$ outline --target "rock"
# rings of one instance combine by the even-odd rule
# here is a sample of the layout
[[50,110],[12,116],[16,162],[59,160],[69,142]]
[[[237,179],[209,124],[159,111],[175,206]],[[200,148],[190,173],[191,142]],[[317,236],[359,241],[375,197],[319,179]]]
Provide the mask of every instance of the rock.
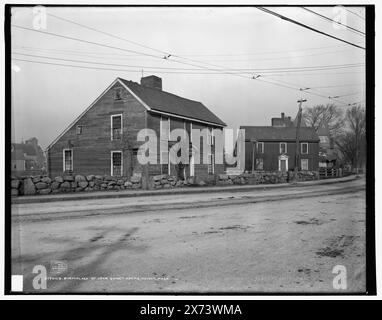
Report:
[[117,179],[117,184],[121,186],[124,185],[124,180],[120,179],[118,181]]
[[222,181],[227,180],[229,179],[228,175],[224,174],[219,174],[219,180],[224,180]]
[[171,188],[171,185],[167,183],[168,184],[164,184],[163,187],[163,188],[167,188],[165,189]]
[[75,178],[76,183],[77,182],[86,181],[86,178],[82,175],[76,175]]
[[70,175],[67,175],[63,177],[64,181],[66,181],[70,182],[74,181],[74,177]]
[[37,183],[41,181],[41,177],[39,176],[36,176],[32,177],[32,179],[33,183]]
[[132,187],[132,183],[130,181],[126,181],[124,184],[124,186],[130,188],[128,187]]
[[115,188],[111,185],[110,184],[107,188],[107,190],[112,190]]
[[114,181],[110,181],[108,184],[108,186],[115,186],[116,184],[116,182]]
[[88,182],[86,181],[80,181],[79,183],[78,181],[78,186],[81,188],[86,188],[88,186]]
[[166,179],[166,175],[155,175],[157,176],[153,176],[153,180],[155,181],[159,181],[163,179]]
[[51,179],[48,177],[44,177],[40,180],[43,182],[47,184],[50,184],[51,183]]
[[71,182],[71,184],[70,184],[72,189],[76,189],[78,185],[77,182]]
[[40,195],[46,195],[50,193],[51,193],[51,189],[49,188],[45,188],[47,189],[42,189],[38,191]]
[[84,189],[83,188],[77,187],[75,190],[75,192],[80,192]]
[[18,180],[12,180],[11,183],[11,188],[18,189],[19,185],[20,185],[20,181]]
[[176,186],[179,187],[183,185],[183,182],[180,180],[176,182]]
[[95,179],[97,180],[101,180],[102,181],[103,180],[103,176],[101,175],[95,175]]
[[105,175],[104,178],[105,181],[113,181],[114,179],[115,178],[109,175]]
[[70,189],[71,187],[71,186],[70,182],[66,181],[64,182],[60,185],[61,190],[62,189]]
[[137,189],[141,188],[141,184],[139,183],[134,183],[132,186],[133,189]]
[[86,178],[86,180],[90,182],[91,180],[92,182],[95,177],[95,175],[87,175]]
[[51,188],[54,190],[59,188],[60,187],[60,183],[56,181],[55,181],[51,184]]
[[101,186],[101,188],[107,188],[108,185],[106,183],[102,183]]
[[35,186],[38,190],[47,188],[48,186],[48,184],[44,182],[39,182],[35,184]]
[[141,179],[139,176],[135,176],[133,175],[130,180],[132,183],[138,183],[142,180]]
[[170,176],[166,179],[171,182],[175,180],[174,177]]
[[61,192],[61,190],[59,189],[53,189],[52,192],[52,194],[57,194]]
[[199,184],[199,186],[204,186],[207,184],[203,181],[201,181],[197,184]]
[[91,188],[95,186],[95,182],[94,181],[90,181],[89,184],[90,189]]
[[62,176],[58,176],[54,178],[55,181],[59,183],[63,183],[64,181],[63,177]]
[[11,196],[18,196],[19,192],[18,189],[16,189],[12,188],[11,191]]

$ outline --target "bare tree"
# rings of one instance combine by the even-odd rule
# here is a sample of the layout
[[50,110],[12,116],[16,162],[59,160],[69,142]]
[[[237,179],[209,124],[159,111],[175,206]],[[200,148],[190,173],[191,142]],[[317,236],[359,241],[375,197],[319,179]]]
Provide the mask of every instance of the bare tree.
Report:
[[316,131],[323,126],[327,126],[329,130],[330,135],[334,138],[341,134],[344,122],[342,109],[341,111],[336,105],[332,104],[328,104],[324,105],[318,105],[305,109],[303,113],[303,118],[305,122],[308,126],[313,127]]
[[352,108],[347,110],[345,117],[345,130],[338,138],[335,142],[337,146],[341,152],[345,161],[349,163],[354,167],[357,168],[365,164],[366,158],[366,132],[365,109],[360,106],[353,106]]

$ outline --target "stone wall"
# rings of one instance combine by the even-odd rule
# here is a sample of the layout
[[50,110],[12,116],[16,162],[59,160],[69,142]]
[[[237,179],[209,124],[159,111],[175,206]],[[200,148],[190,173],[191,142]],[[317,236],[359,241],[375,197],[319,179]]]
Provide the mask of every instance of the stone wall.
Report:
[[260,171],[253,173],[244,173],[240,175],[233,175],[221,174],[217,176],[216,183],[218,185],[233,185],[242,184],[240,185],[249,184],[269,184],[284,183],[302,181],[309,181],[318,179],[318,173],[313,171],[288,172],[273,171],[271,172]]
[[[12,196],[41,194],[42,195],[73,192],[90,191],[122,190],[131,189],[142,189],[142,180],[140,176],[134,176],[130,178],[124,177],[114,177],[106,175],[66,175],[64,176],[58,176],[51,180],[48,176],[19,177],[12,177],[11,184],[11,192]],[[150,176],[148,183],[148,189],[166,189],[182,187],[216,185],[234,185],[271,184],[314,180],[318,179],[318,173],[311,171],[302,171],[300,172],[266,172],[244,173],[240,175],[235,175],[219,174],[201,178],[197,177],[190,177],[184,180],[178,180],[176,176],[164,175]]]
[[21,178],[12,177],[11,184],[11,196],[43,194],[41,195],[73,192],[88,191],[122,190],[129,189],[138,189],[142,187],[140,176],[134,176],[129,179],[125,177],[115,177],[104,175],[105,176],[99,175],[66,175],[64,176],[58,176],[52,179],[46,176],[20,177]]

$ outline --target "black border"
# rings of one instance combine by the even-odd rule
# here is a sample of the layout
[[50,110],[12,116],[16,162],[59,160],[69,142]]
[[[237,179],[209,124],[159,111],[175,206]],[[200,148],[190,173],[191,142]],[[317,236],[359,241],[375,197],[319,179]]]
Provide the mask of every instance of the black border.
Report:
[[[364,7],[366,14],[366,103],[367,153],[366,194],[366,291],[359,293],[300,293],[296,292],[270,293],[255,292],[251,293],[211,292],[204,293],[198,292],[182,292],[176,293],[164,292],[100,293],[89,292],[73,293],[50,292],[46,293],[19,293],[11,292],[11,196],[9,187],[11,180],[11,154],[7,151],[11,149],[11,63],[11,33],[10,28],[12,7],[32,7],[40,4],[6,4],[4,10],[5,67],[5,177],[4,181],[5,199],[5,264],[4,295],[34,295],[39,296],[62,295],[134,295],[167,296],[171,295],[182,296],[194,295],[199,296],[220,296],[229,295],[236,296],[240,295],[247,296],[348,296],[376,295],[376,273],[375,240],[375,154],[375,142],[374,138],[375,126],[374,122],[375,106],[375,5],[349,4],[342,6]],[[252,7],[256,5],[236,5],[232,4],[216,5],[142,5],[138,4],[124,5],[95,5],[81,4],[77,5],[53,4],[41,4],[45,7],[176,7]],[[269,5],[265,4],[266,7],[330,7],[335,6],[327,4],[321,5],[305,4],[293,5],[277,4]]]

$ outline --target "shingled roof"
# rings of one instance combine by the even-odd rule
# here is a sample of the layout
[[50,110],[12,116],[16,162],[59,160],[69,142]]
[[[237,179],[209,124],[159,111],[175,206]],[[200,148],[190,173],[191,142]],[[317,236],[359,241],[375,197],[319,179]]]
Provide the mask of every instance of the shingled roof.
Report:
[[215,124],[219,126],[225,126],[227,125],[205,106],[200,102],[184,98],[171,93],[166,92],[162,90],[142,85],[135,82],[119,78],[124,84],[148,106],[153,110],[156,111],[168,113],[178,116],[185,117]]
[[[296,127],[282,127],[260,126],[241,126],[240,129],[245,129],[245,139],[254,139],[260,141],[296,141]],[[300,127],[300,141],[307,141],[318,142],[319,138],[317,134],[314,129],[310,127]]]

